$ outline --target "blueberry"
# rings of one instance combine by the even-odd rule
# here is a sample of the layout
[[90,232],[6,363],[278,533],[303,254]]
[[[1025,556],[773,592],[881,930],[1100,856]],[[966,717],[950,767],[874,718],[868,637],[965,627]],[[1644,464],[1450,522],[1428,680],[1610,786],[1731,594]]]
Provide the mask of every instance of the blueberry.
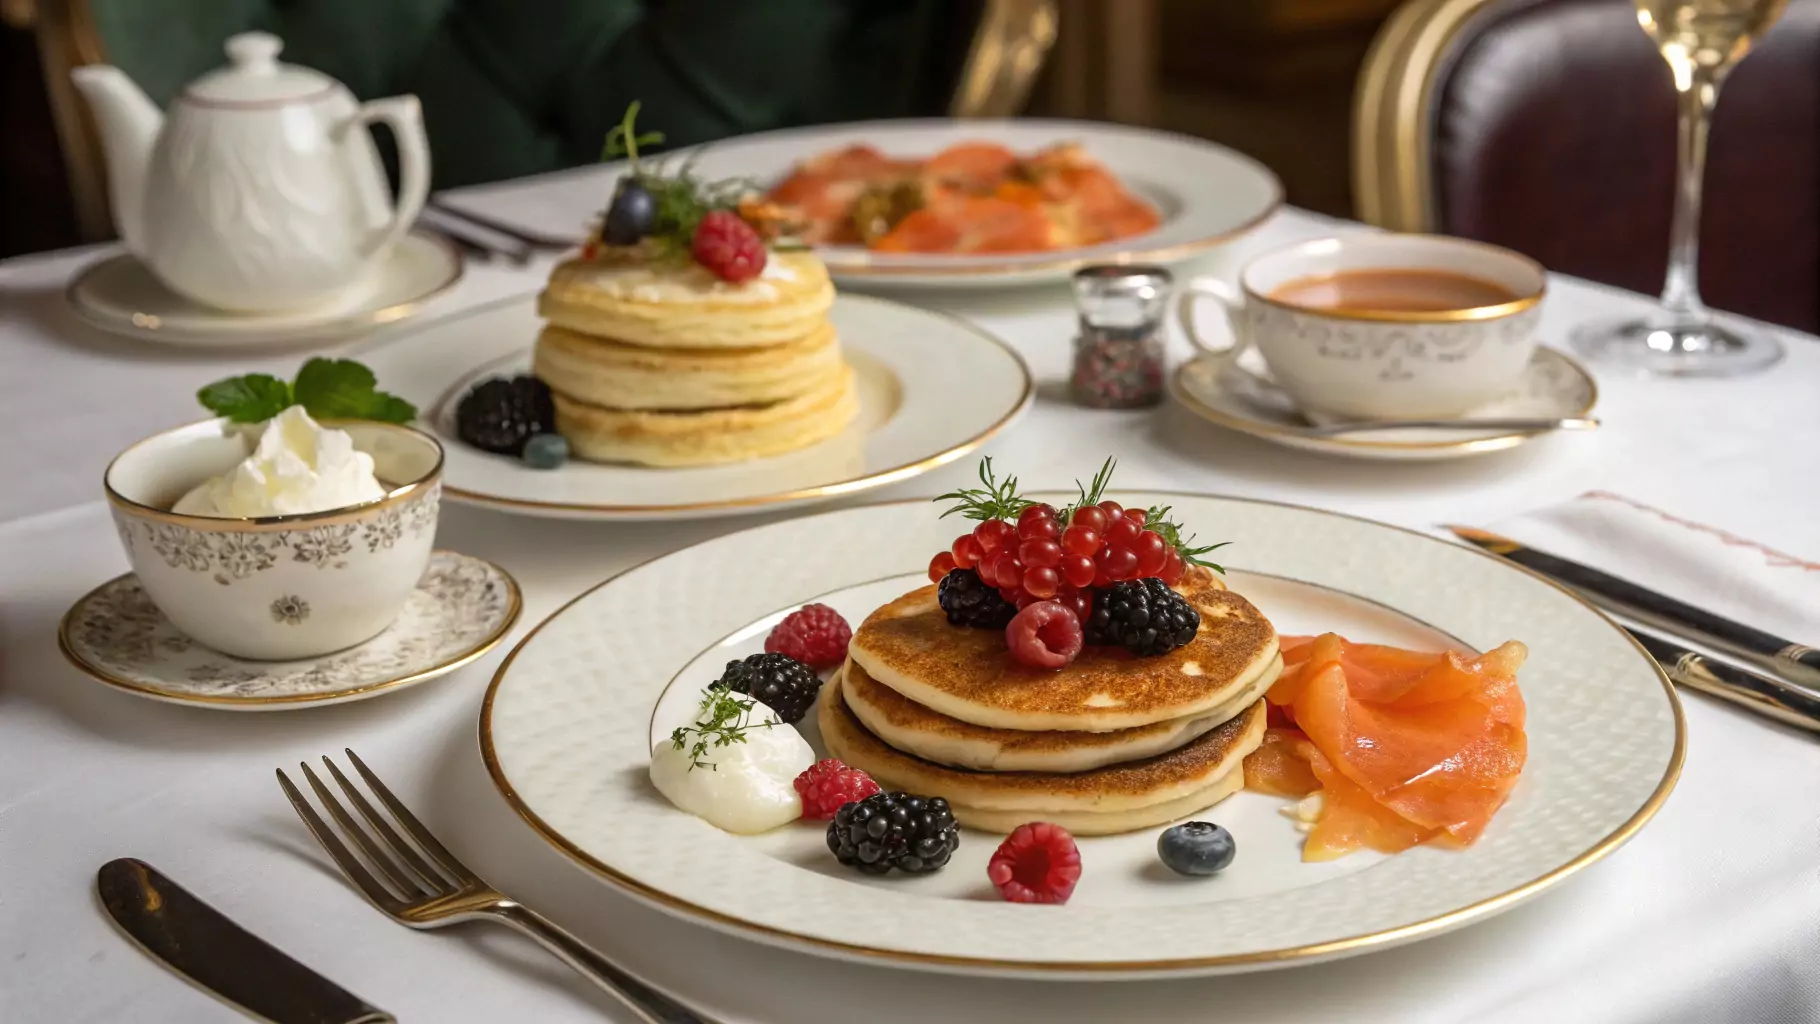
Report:
[[602,240],[611,245],[633,245],[652,232],[657,212],[657,200],[646,187],[633,179],[621,179],[606,214],[602,228]]
[[1232,836],[1225,828],[1211,823],[1195,821],[1174,826],[1164,831],[1158,838],[1158,854],[1165,866],[1180,874],[1192,876],[1204,876],[1216,874],[1230,865],[1236,855],[1236,845]]
[[568,459],[569,447],[565,438],[561,434],[545,433],[532,436],[526,441],[521,457],[525,464],[534,469],[546,470],[558,468]]

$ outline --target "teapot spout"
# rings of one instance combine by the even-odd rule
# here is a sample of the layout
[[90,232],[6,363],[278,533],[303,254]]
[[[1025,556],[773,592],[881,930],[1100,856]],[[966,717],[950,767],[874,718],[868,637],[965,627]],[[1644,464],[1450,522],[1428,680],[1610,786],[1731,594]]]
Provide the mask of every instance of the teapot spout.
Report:
[[143,201],[146,171],[152,149],[163,123],[163,114],[143,91],[120,69],[105,65],[89,65],[72,69],[72,80],[90,107],[98,127],[106,157],[110,197],[115,224],[129,251],[142,255],[143,229]]

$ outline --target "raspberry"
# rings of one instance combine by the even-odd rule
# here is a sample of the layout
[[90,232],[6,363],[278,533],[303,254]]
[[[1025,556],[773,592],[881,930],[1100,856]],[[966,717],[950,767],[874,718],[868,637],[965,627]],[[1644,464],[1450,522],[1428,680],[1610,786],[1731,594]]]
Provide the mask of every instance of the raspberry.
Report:
[[718,210],[704,214],[695,231],[691,246],[693,258],[721,280],[737,283],[758,277],[766,264],[767,256],[763,241],[755,229],[731,211]]
[[831,820],[844,804],[864,799],[880,791],[879,785],[861,770],[849,767],[838,759],[829,758],[818,762],[798,775],[792,783],[803,801],[803,817],[818,820]]
[[1081,622],[1069,608],[1055,601],[1039,601],[1022,608],[1006,627],[1007,645],[1013,658],[1023,664],[1038,668],[1059,669],[1071,663],[1081,650],[1084,640]]
[[1034,822],[1019,826],[996,850],[988,864],[988,878],[1007,901],[1022,903],[1063,904],[1070,898],[1082,873],[1079,850],[1071,834],[1059,826],[1045,822]]
[[838,666],[846,657],[848,644],[852,635],[851,627],[838,612],[825,604],[808,604],[789,615],[772,630],[765,642],[765,651],[785,654],[819,671]]

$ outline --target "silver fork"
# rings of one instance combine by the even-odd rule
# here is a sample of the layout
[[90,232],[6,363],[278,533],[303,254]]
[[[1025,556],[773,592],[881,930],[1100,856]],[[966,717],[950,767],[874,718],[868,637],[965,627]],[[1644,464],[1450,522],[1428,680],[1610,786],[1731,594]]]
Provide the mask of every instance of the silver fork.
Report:
[[327,770],[371,828],[370,832],[355,820],[306,762],[298,766],[324,808],[366,857],[363,864],[280,769],[277,773],[278,782],[308,829],[345,874],[371,903],[392,919],[412,928],[429,929],[476,919],[507,925],[531,938],[618,999],[644,1024],[716,1024],[639,980],[540,915],[503,895],[466,868],[417,820],[351,749],[343,749],[357,772],[415,844],[404,839],[329,757],[321,758]]

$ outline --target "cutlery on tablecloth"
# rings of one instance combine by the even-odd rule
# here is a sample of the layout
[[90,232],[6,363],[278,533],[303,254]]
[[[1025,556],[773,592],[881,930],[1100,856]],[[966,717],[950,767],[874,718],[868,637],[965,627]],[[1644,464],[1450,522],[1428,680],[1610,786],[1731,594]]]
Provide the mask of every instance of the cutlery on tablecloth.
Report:
[[[281,769],[277,780],[306,827],[366,898],[394,921],[421,930],[473,920],[490,921],[508,926],[530,937],[619,1000],[644,1024],[716,1024],[638,979],[545,918],[500,893],[457,860],[350,749],[344,750],[352,765],[391,816],[382,815],[329,757],[322,758],[328,772],[371,829],[361,826],[306,762],[299,767],[321,804],[340,827],[339,832],[324,821]],[[366,864],[343,843],[342,834],[359,847]],[[411,837],[407,842],[393,826],[392,821]]]
[[577,248],[575,243],[555,238],[534,234],[500,219],[474,212],[468,209],[451,205],[434,195],[426,203],[426,210],[432,210],[449,218],[461,220],[478,226],[496,234],[506,236],[530,249],[557,252]]
[[146,953],[186,979],[255,1018],[278,1024],[391,1024],[395,1017],[370,1005],[244,929],[141,860],[123,857],[104,864],[97,874],[97,888],[108,916]]
[[1793,642],[1572,561],[1542,552],[1488,531],[1468,527],[1447,526],[1457,536],[1481,548],[1572,587],[1597,606],[1655,632],[1667,634],[1742,661],[1810,694],[1820,694],[1820,650]]
[[1671,681],[1800,728],[1820,732],[1820,694],[1791,686],[1782,681],[1749,669],[1714,660],[1644,630],[1630,629],[1628,631],[1661,666]]
[[429,206],[419,214],[418,224],[436,232],[449,239],[471,256],[484,260],[503,258],[514,266],[527,266],[534,256],[533,248],[517,238],[465,220],[437,207]]

